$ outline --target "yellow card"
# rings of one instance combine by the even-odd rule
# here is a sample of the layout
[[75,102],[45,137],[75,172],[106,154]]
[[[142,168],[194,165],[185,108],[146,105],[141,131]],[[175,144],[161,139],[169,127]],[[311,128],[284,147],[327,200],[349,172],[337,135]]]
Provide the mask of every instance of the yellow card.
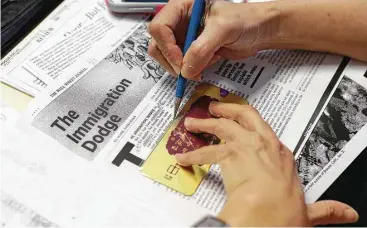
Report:
[[195,134],[187,132],[183,125],[184,117],[208,118],[212,118],[208,109],[210,102],[214,100],[222,102],[242,104],[247,104],[246,100],[208,83],[204,83],[197,86],[192,96],[186,104],[179,115],[167,131],[157,146],[147,159],[141,168],[141,172],[148,177],[185,195],[190,195],[194,194],[199,185],[209,170],[210,165],[195,165],[191,167],[183,167],[177,164],[175,159],[174,154],[188,152],[206,145],[223,143],[220,139],[215,136],[208,134]]

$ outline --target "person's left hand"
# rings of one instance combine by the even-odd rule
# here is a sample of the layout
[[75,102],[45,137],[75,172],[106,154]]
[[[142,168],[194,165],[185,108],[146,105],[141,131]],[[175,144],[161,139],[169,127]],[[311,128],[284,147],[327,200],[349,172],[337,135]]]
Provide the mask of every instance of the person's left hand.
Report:
[[342,224],[353,223],[357,221],[358,215],[354,209],[348,205],[334,200],[323,200],[307,205],[307,212],[309,220],[312,226],[332,224]]
[[341,202],[329,200],[306,205],[302,188],[299,179],[293,155],[291,151],[284,145],[280,141],[269,125],[264,121],[260,115],[252,106],[212,102],[208,109],[212,115],[219,118],[201,119],[185,118],[185,126],[189,131],[198,133],[203,132],[214,134],[224,140],[226,144],[212,145],[200,148],[194,151],[176,155],[177,162],[182,165],[205,164],[219,164],[228,196],[224,207],[218,217],[233,226],[308,226],[313,225],[351,223],[358,219],[358,214],[353,208]]

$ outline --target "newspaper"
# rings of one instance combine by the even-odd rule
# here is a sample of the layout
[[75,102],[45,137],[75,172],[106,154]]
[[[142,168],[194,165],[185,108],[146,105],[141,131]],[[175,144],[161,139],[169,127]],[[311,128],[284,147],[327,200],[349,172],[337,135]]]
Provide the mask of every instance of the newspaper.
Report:
[[109,12],[103,0],[66,0],[59,5],[49,16],[18,45],[1,60],[1,81],[10,85],[32,96],[36,95],[42,91],[67,68],[71,66],[78,60],[83,59],[92,66],[96,63],[92,55],[88,55],[89,48],[97,46],[101,49],[100,54],[104,56],[112,51],[124,38],[129,33],[131,26],[136,24],[135,22],[146,18],[146,15],[114,15]]
[[298,145],[296,159],[299,175],[308,201],[313,202],[322,194],[366,147],[367,143],[365,139],[367,134],[367,65],[353,60],[336,80],[335,86],[328,91],[328,95],[324,101],[320,102],[313,115]]
[[[73,22],[54,33],[52,41],[45,43],[27,57],[22,65],[47,84],[46,88],[40,89],[26,116],[19,122],[23,132],[8,128],[6,144],[0,147],[4,174],[2,190],[51,221],[61,226],[145,225],[190,225],[198,218],[207,213],[218,213],[225,203],[226,197],[218,166],[214,165],[207,176],[193,196],[185,196],[142,176],[139,172],[140,167],[159,141],[171,122],[173,112],[175,80],[146,53],[149,37],[146,31],[147,26],[146,17],[137,15],[107,23],[104,18],[109,18],[97,0],[80,9],[84,12],[92,12],[93,7],[99,7],[101,16],[84,25],[90,29],[103,28],[108,30],[100,40],[66,53],[64,47],[55,46],[65,34],[75,40],[87,34],[79,32],[78,22],[90,17],[80,13],[73,18]],[[254,57],[239,61],[222,61],[204,72],[204,81],[218,86],[242,97],[259,110],[264,119],[268,122],[284,144],[294,152],[300,177],[305,190],[307,202],[314,202],[366,146],[366,142],[360,140],[366,136],[366,65],[338,56],[315,52],[270,50],[260,52]],[[188,100],[197,83],[189,81],[183,103]],[[49,53],[58,50],[57,58],[50,60],[54,55]],[[86,33],[92,37],[100,37],[101,33],[95,34]],[[20,146],[18,138],[23,138]]]
[[[9,194],[4,192],[2,188],[0,192],[1,196],[1,212],[0,221],[2,227],[21,227],[32,226],[34,227],[39,226],[46,227],[53,224],[34,211],[15,199]],[[0,102],[0,123],[1,127],[0,135],[6,132],[7,134],[6,127],[9,126],[13,126],[18,119],[20,114],[12,108]],[[3,152],[4,148],[1,143],[1,151]],[[5,138],[1,137],[2,141]]]
[[[110,52],[116,47],[114,44],[119,44],[128,30],[125,26],[126,20],[138,20],[146,15],[122,15],[124,14],[114,15],[106,10],[105,1],[101,0],[65,0],[11,51],[4,57],[1,60],[0,64],[2,73],[0,77],[1,81],[31,96],[35,96],[46,89],[50,81],[58,77],[64,69],[74,64],[76,59],[84,59],[92,64],[96,63],[93,58],[87,59],[84,54],[90,47],[98,45],[103,51]],[[260,2],[266,0],[249,0],[249,2]]]
[[99,227],[128,225],[129,226],[160,226],[164,225],[179,226],[189,226],[201,217],[211,212],[174,195],[161,192],[158,186],[150,185],[151,181],[127,168],[125,173],[107,164],[87,162],[72,154],[57,143],[35,132],[25,132],[14,127],[20,114],[10,107],[5,107],[0,110],[2,130],[7,133],[2,136],[1,152],[2,174],[1,190],[2,194],[2,220],[6,226],[18,225],[73,227]]
[[[221,179],[219,166],[214,165],[206,178],[193,196],[184,196],[141,176],[139,169],[168,127],[172,119],[175,79],[169,75],[154,61],[147,54],[147,43],[149,36],[146,32],[146,22],[133,26],[135,30],[110,53],[100,60],[92,67],[82,60],[78,61],[61,74],[54,84],[35,99],[23,124],[32,135],[36,135],[61,145],[58,152],[53,153],[58,159],[63,158],[59,163],[78,173],[73,179],[81,182],[90,187],[95,187],[95,183],[84,183],[83,176],[90,167],[101,169],[106,177],[117,171],[117,176],[122,185],[128,183],[134,197],[144,197],[143,203],[152,206],[152,200],[147,194],[154,198],[162,204],[162,198],[173,196],[182,209],[181,203],[190,202],[212,213],[218,213],[227,199]],[[239,61],[224,60],[204,72],[204,81],[218,86],[244,98],[257,109],[277,134],[283,143],[295,153],[299,173],[305,190],[307,203],[314,202],[365,147],[366,143],[360,140],[366,135],[366,75],[366,65],[338,56],[315,52],[274,50],[260,52],[254,57]],[[59,209],[64,208],[56,193],[49,195],[49,200]],[[59,215],[48,214],[51,221],[61,221],[65,224],[75,224],[73,220],[61,219]],[[187,87],[184,103],[188,100],[197,83],[190,82]],[[341,138],[334,133],[340,124],[344,124],[347,134]],[[30,200],[23,199],[43,214],[48,212]],[[155,189],[155,195],[135,190],[138,189]],[[89,50],[97,58],[100,49],[96,47]],[[86,218],[91,215],[90,209],[82,212]],[[81,193],[77,192],[69,192],[70,199]],[[167,206],[173,214],[178,207]],[[114,184],[115,180],[102,182],[108,185]],[[49,163],[56,164],[51,156]],[[58,175],[59,179],[71,178]],[[96,205],[83,204],[91,208]],[[71,168],[69,159],[75,166]],[[41,198],[41,194],[32,196]],[[43,188],[46,183],[39,184]],[[85,165],[88,169],[82,170]]]
[[54,33],[70,19],[83,7],[83,0],[66,0],[60,4],[57,8],[26,37],[12,50],[7,55],[1,59],[1,71],[2,69],[1,81],[2,81],[28,94],[33,95],[42,90],[46,85],[46,83],[40,80],[37,76],[32,74],[22,67],[22,64],[30,54],[38,49],[44,43],[54,35]]
[[16,200],[9,195],[1,191],[1,223],[3,228],[12,227],[57,227],[57,225],[48,220],[39,214]]

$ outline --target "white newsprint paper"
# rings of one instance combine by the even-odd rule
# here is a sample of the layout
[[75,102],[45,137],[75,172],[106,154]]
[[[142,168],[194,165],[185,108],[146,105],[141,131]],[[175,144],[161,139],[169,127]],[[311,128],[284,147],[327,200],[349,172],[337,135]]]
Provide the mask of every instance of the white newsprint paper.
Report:
[[126,37],[137,22],[147,17],[146,15],[114,15],[109,12],[105,4],[105,0],[65,0],[21,42],[1,60],[1,81],[11,86],[32,96],[36,95],[45,89],[52,81],[60,76],[64,70],[72,66],[78,60],[87,62],[92,66],[96,63],[93,55],[88,55],[88,51],[93,47],[100,47],[100,52],[94,53],[103,56],[111,52]]
[[36,132],[28,133],[14,127],[17,112],[8,108],[2,108],[0,112],[2,129],[7,134],[2,134],[1,155],[2,173],[1,187],[2,227],[22,227],[26,226],[51,227],[98,227],[141,226],[189,226],[210,212],[204,208],[199,207],[195,204],[172,194],[168,194],[149,180],[128,167],[122,172],[114,166],[107,163],[89,162],[70,152],[52,140],[41,136]]
[[[128,34],[109,50],[96,46],[90,47],[83,57],[62,71],[54,71],[55,75],[45,74],[41,78],[52,83],[36,98],[19,124],[23,131],[9,133],[8,147],[2,148],[3,170],[3,191],[8,193],[49,220],[61,226],[150,225],[190,225],[201,216],[207,213],[217,214],[225,204],[226,194],[221,179],[219,166],[214,165],[193,196],[184,196],[141,175],[139,169],[165,132],[172,120],[176,79],[167,74],[147,53],[149,37],[146,31],[147,25],[144,21],[128,21],[120,33]],[[306,193],[306,202],[314,202],[366,146],[366,141],[361,139],[366,137],[367,65],[338,56],[315,52],[271,50],[259,52],[255,57],[239,61],[223,60],[204,72],[204,82],[208,82],[243,97],[260,112],[286,146],[294,152],[300,177]],[[188,99],[197,83],[189,82],[184,102]],[[13,138],[18,134],[27,139],[21,145]]]
[[296,155],[296,159],[301,181],[304,187],[308,202],[315,202],[322,194],[366,147],[367,143],[366,139],[367,135],[367,65],[360,62],[352,61],[346,68],[340,76],[324,102],[319,104],[318,110],[314,113],[316,118],[309,122],[309,126],[305,131],[304,136]]
[[[1,69],[2,73],[0,77],[1,81],[31,96],[35,96],[44,90],[53,79],[58,77],[66,68],[75,63],[76,59],[84,59],[84,53],[92,46],[99,46],[109,53],[115,48],[114,43],[119,44],[128,31],[125,25],[126,21],[131,20],[138,20],[145,17],[144,15],[114,15],[107,11],[104,0],[65,0],[52,12],[12,50],[0,60]],[[93,63],[93,59],[86,59],[84,60]]]

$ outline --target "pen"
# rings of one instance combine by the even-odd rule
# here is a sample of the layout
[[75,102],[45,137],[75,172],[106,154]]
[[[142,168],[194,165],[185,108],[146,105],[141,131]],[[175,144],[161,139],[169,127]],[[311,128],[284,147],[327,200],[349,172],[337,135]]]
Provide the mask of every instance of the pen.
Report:
[[[196,38],[197,37],[200,26],[201,20],[204,14],[205,4],[205,0],[195,0],[194,3],[192,10],[191,17],[189,23],[188,30],[184,46],[183,54],[184,56],[187,51],[192,43]],[[182,77],[181,72],[178,77],[176,88],[176,94],[173,119],[175,119],[182,100],[185,91],[186,83],[186,78]]]

